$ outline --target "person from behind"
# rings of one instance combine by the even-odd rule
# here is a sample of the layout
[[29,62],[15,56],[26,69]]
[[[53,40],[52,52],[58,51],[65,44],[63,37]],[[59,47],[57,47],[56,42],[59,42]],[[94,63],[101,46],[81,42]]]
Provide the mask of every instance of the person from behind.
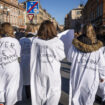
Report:
[[[103,104],[101,105],[105,105],[105,81],[102,80],[99,85],[99,87],[97,93],[96,100],[97,102],[101,102]],[[96,29],[97,33],[97,37],[101,42],[102,40],[103,45],[102,52],[103,50],[104,57],[105,59],[105,27],[99,27]]]
[[25,87],[25,90],[27,99],[29,99],[31,97],[30,90],[30,54],[32,42],[35,37],[36,37],[36,33],[35,33],[37,29],[35,28],[33,24],[28,24],[26,30],[26,32],[25,37],[24,37],[20,39],[21,49],[21,62],[20,60],[21,67],[23,74],[23,83]]
[[12,37],[14,38],[15,37],[14,34],[13,32],[12,34],[13,30],[13,29],[10,23],[6,22],[2,24],[2,31],[4,32],[2,32],[5,37],[9,37],[7,36]]
[[37,33],[38,29],[37,25],[35,25],[31,23],[32,24],[28,24],[26,30],[26,36],[28,37],[29,35],[29,37],[33,36],[37,36]]
[[13,29],[10,23],[3,23],[2,26],[3,34],[2,32],[3,36],[0,39],[0,103],[2,103],[4,105],[14,105],[16,102],[21,100],[22,99],[21,95],[22,97],[22,86],[23,88],[22,81],[22,77],[20,69],[20,65],[19,64],[18,59],[20,56],[20,52],[21,48],[19,43],[14,37],[13,33]]
[[34,39],[32,43],[31,54],[31,63],[30,61],[31,67],[31,91],[32,101],[32,105],[58,105],[60,99],[61,93],[61,83],[60,66],[61,66],[60,61],[65,58],[64,47],[63,43],[57,36],[57,32],[52,22],[48,20],[44,21],[43,21],[39,29],[38,34],[38,38]]
[[70,73],[70,79],[69,90],[70,88],[69,97],[69,105],[93,105],[95,98],[96,93],[99,85],[99,81],[103,80],[104,82],[105,78],[105,60],[103,56],[102,49],[101,49],[103,45],[101,41],[97,40],[95,31],[92,25],[90,24],[86,25],[85,25],[83,29],[83,34],[76,38],[74,38],[72,47],[69,50],[68,57],[68,61],[72,63]]

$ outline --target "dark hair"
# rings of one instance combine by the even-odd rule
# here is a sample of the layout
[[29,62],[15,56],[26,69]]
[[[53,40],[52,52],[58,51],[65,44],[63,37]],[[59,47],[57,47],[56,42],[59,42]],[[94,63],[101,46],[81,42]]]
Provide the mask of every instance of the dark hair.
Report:
[[8,26],[12,25],[8,22],[5,22],[1,24],[1,27],[5,27],[5,25],[10,25]]
[[53,23],[51,21],[47,20],[46,20],[42,22],[38,32],[38,37],[44,40],[48,40],[53,38],[57,36],[57,32],[55,27]]
[[7,22],[6,22],[1,25],[3,33],[2,31],[2,33],[8,36],[13,37],[14,37],[13,32],[13,28],[11,24]]

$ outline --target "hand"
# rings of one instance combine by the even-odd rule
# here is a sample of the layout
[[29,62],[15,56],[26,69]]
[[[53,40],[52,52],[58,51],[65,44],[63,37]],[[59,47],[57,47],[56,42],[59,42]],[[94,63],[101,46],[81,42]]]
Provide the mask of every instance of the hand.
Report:
[[104,82],[104,79],[100,79],[100,82]]

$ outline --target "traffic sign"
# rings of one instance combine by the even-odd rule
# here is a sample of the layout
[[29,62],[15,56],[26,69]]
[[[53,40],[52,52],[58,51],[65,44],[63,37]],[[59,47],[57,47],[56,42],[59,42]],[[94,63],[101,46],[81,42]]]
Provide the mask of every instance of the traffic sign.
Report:
[[28,18],[31,22],[33,20],[34,16],[34,14],[28,14]]
[[27,14],[38,14],[39,12],[39,5],[38,1],[28,1],[27,4],[27,9],[26,7]]

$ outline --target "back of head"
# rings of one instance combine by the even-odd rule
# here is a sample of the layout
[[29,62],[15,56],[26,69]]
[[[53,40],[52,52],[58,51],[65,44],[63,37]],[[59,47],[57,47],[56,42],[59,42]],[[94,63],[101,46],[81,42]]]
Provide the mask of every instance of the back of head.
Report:
[[1,25],[2,29],[2,34],[4,34],[8,36],[9,37],[14,37],[13,28],[10,23],[6,22]]
[[36,28],[34,24],[28,24],[26,30],[26,32],[33,32],[33,33],[37,30],[37,26]]
[[28,24],[26,30],[26,37],[29,33],[33,33],[33,37],[34,35],[35,34],[36,34],[38,29],[37,26],[38,25],[35,25],[31,23],[32,24]]
[[57,32],[55,27],[53,23],[51,21],[47,20],[46,20],[42,22],[38,32],[38,37],[44,40],[48,40],[53,38],[57,36]]

